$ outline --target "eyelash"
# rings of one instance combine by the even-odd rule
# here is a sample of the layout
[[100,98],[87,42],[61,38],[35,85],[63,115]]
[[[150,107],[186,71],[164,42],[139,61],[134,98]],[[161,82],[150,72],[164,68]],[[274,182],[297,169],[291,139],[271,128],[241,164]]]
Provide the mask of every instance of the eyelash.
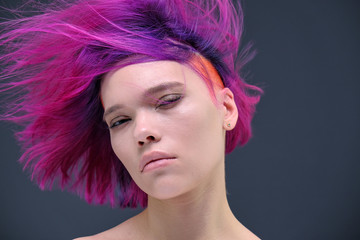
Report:
[[160,98],[158,102],[156,104],[155,109],[162,108],[162,109],[166,109],[170,108],[173,104],[177,103],[182,97],[182,95],[178,94],[168,94],[170,95],[166,95]]
[[116,121],[110,125],[110,129],[114,128],[115,127],[119,126],[126,122],[130,120],[131,119],[124,118],[126,119],[121,119]]
[[[155,107],[156,110],[160,108],[163,109],[168,109],[170,108],[182,98],[183,96],[179,94],[169,94],[162,97],[156,102]],[[109,128],[111,129],[121,125],[132,119],[129,118],[126,118],[118,120],[111,124]]]

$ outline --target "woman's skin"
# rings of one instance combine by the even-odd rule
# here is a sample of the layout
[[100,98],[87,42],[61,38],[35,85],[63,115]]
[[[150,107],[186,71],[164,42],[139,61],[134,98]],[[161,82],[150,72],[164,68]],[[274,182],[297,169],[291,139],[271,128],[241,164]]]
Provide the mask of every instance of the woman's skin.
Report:
[[122,239],[171,240],[259,239],[237,220],[229,207],[226,194],[224,165],[225,151],[225,133],[236,125],[238,114],[232,92],[227,88],[215,89],[215,96],[211,95],[205,83],[197,73],[188,67],[172,61],[157,61],[130,65],[107,74],[101,84],[101,95],[105,110],[104,119],[110,130],[112,148],[139,187],[148,194],[148,206],[143,212],[111,229],[96,235],[77,239],[85,240],[100,239],[118,240]]

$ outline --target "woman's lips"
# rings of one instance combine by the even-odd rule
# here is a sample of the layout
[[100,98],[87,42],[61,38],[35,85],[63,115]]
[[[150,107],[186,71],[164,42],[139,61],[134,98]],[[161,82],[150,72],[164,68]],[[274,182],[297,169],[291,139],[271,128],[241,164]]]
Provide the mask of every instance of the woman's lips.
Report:
[[162,167],[168,165],[170,160],[174,160],[176,157],[173,155],[169,154],[165,152],[157,151],[152,151],[152,152],[144,154],[140,161],[139,168],[141,172],[144,172],[152,170],[156,168]]

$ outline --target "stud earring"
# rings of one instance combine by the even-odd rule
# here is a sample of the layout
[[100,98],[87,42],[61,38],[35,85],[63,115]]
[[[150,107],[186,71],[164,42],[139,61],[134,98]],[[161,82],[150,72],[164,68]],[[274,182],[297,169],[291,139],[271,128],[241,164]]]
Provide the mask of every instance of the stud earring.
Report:
[[229,123],[226,125],[229,127],[232,125]]

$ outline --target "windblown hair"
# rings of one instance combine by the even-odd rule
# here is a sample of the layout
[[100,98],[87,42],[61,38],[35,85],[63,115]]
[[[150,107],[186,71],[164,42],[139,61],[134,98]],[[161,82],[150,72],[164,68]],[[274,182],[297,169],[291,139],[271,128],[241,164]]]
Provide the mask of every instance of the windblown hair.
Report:
[[170,60],[189,65],[194,53],[199,54],[209,60],[218,72],[225,86],[231,89],[234,94],[239,116],[236,127],[226,135],[226,153],[230,152],[238,145],[244,145],[251,136],[251,120],[261,92],[260,88],[246,83],[239,73],[249,57],[248,48],[239,51],[240,39],[243,28],[243,16],[240,4],[235,5],[229,0],[83,0],[68,2],[58,0],[50,5],[30,3],[27,7],[35,5],[41,11],[35,16],[18,18],[1,23],[0,45],[1,53],[0,62],[2,66],[0,91],[6,98],[6,107],[1,114],[1,119],[19,124],[23,127],[16,135],[23,149],[20,161],[32,173],[31,178],[37,182],[42,190],[51,188],[55,185],[77,193],[91,203],[100,204],[109,203],[113,206],[126,207],[147,206],[147,196],[134,182],[111,148],[109,132],[103,120],[103,110],[99,95],[100,83],[102,76],[117,67],[120,61],[130,64],[141,62],[159,60]]

